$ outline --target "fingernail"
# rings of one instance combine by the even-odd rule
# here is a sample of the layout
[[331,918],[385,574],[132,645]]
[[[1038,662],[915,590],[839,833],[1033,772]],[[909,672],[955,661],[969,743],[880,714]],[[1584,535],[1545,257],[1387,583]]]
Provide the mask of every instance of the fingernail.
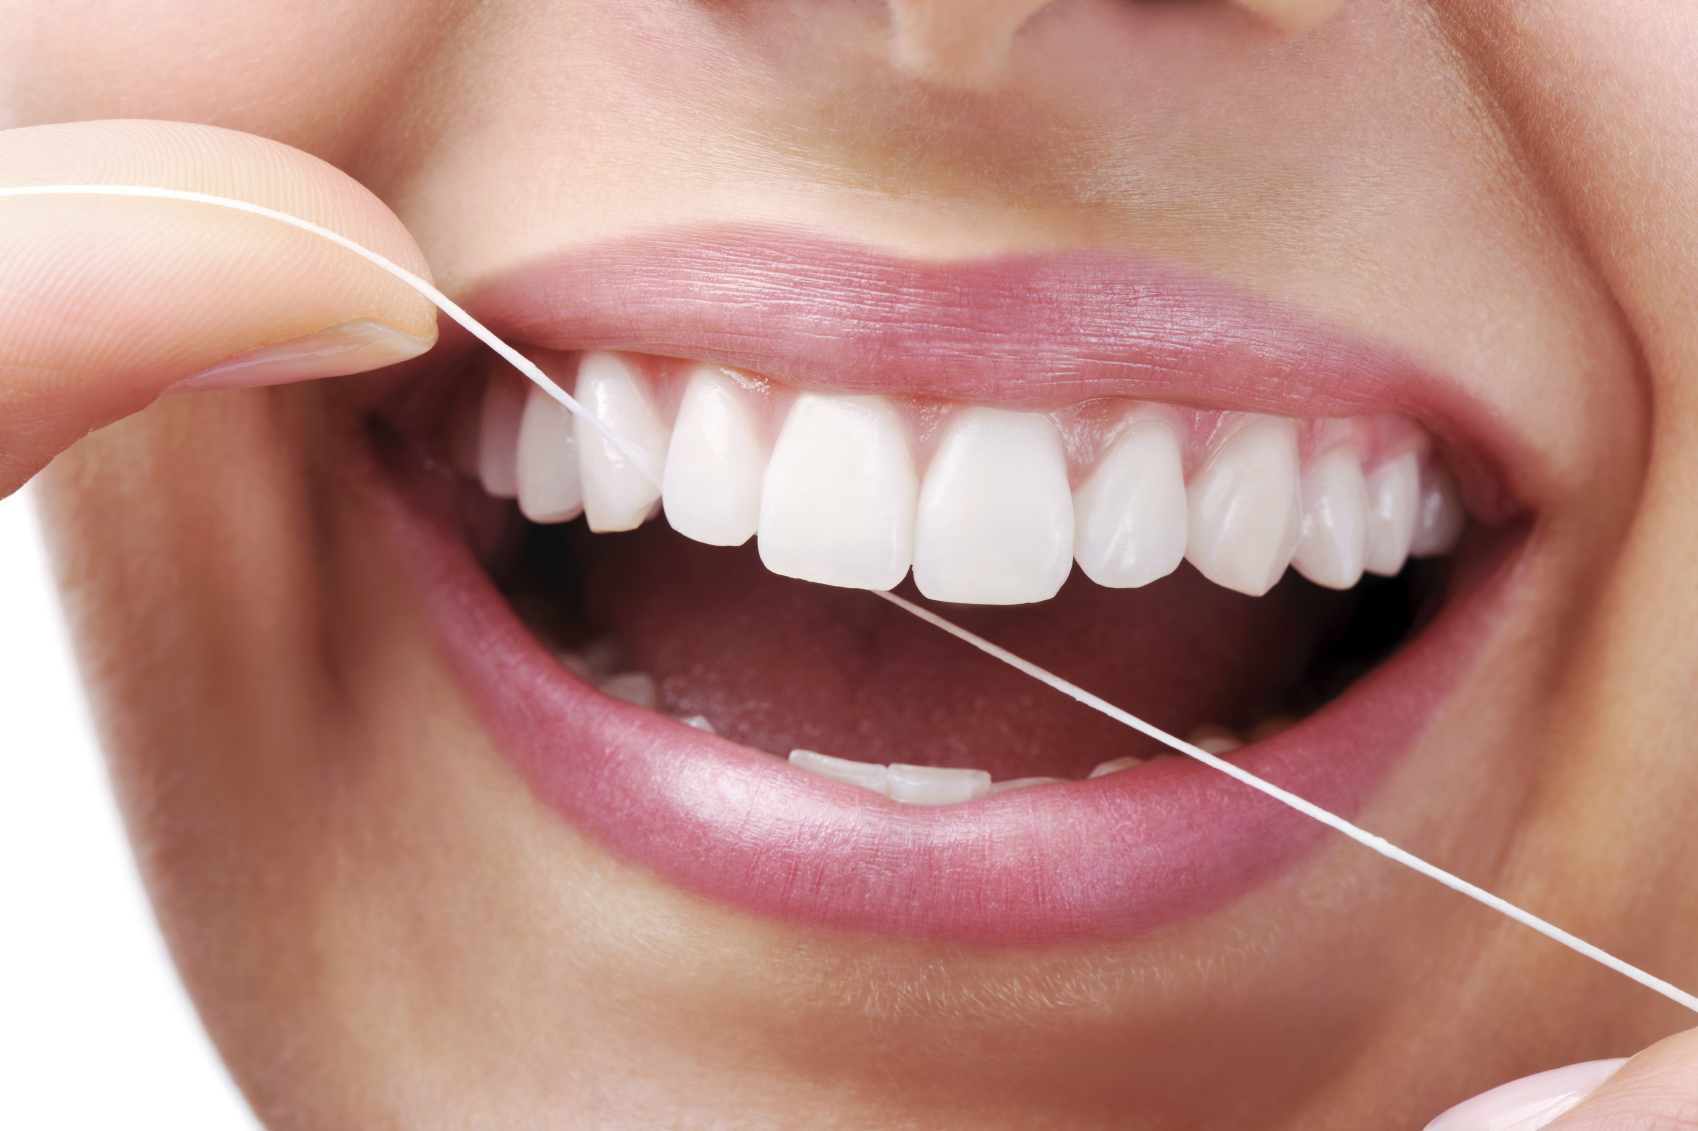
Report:
[[174,392],[235,388],[289,383],[325,377],[350,375],[389,366],[422,354],[434,345],[435,335],[420,339],[373,320],[360,319],[306,337],[249,351],[181,380],[165,391]]
[[1626,1062],[1625,1058],[1574,1064],[1516,1080],[1481,1094],[1447,1111],[1427,1125],[1425,1131],[1537,1131],[1578,1105]]

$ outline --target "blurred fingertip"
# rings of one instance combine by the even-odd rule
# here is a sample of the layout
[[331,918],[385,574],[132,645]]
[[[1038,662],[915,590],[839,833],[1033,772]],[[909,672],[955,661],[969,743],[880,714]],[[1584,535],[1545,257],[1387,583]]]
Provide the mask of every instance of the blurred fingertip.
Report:
[[1450,1109],[1428,1124],[1424,1131],[1538,1131],[1581,1103],[1627,1062],[1626,1057],[1574,1064],[1515,1080],[1474,1097]]
[[301,338],[255,348],[182,379],[164,391],[169,393],[275,385],[338,376],[345,376],[387,367],[417,357],[433,347],[437,336],[434,327],[428,337],[419,337],[371,319],[357,319]]

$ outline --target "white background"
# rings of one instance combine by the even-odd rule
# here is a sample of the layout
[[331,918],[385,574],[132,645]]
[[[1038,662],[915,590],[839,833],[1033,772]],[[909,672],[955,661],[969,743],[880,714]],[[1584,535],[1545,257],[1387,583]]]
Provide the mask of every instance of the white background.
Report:
[[48,573],[27,490],[0,502],[0,969],[0,1126],[19,1131],[170,1129],[174,1131],[252,1131],[257,1127],[202,1032],[171,965],[140,886],[109,791]]

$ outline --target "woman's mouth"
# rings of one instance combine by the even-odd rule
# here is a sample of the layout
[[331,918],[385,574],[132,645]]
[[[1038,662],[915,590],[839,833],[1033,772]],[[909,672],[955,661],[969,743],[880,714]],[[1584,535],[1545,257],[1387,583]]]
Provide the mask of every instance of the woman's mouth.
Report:
[[905,937],[1008,942],[1124,938],[1221,906],[1299,861],[1322,832],[1302,818],[1001,666],[863,591],[899,588],[992,640],[1336,813],[1354,813],[1465,672],[1508,588],[1503,560],[1521,542],[1500,448],[1444,381],[1175,271],[1107,256],[1051,256],[963,265],[917,265],[833,246],[744,237],[577,256],[502,280],[468,304],[637,449],[633,459],[493,359],[412,386],[377,434],[396,474],[392,528],[454,664],[503,751],[541,799],[624,857],[697,894],[787,921]]

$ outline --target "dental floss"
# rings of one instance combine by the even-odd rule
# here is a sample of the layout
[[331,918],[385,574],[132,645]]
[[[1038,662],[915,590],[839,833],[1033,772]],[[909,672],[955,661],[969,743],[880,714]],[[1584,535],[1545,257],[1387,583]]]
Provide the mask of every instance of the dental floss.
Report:
[[1694,1012],[1698,1012],[1698,997],[1655,977],[1487,891],[1429,863],[1338,816],[1247,771],[1241,767],[1171,735],[1120,708],[893,593],[873,591],[883,599],[1081,703],[1259,791],[1375,851],[1529,927],[1568,948],[1630,978]]
[[[1194,745],[1181,740],[1036,665],[891,592],[868,591],[1079,702],[1261,792],[1378,853],[1452,889],[1629,978],[1693,1012],[1698,1012],[1698,998],[1632,965],[1481,888],[1447,872],[1332,813]],[[289,214],[243,201],[190,191],[121,185],[59,185],[0,189],[0,197],[64,195],[115,196],[180,200],[220,206],[273,219],[322,237],[362,257],[418,292],[614,444],[644,476],[644,457],[637,448],[591,414],[518,351],[507,345],[427,281],[334,231]]]

